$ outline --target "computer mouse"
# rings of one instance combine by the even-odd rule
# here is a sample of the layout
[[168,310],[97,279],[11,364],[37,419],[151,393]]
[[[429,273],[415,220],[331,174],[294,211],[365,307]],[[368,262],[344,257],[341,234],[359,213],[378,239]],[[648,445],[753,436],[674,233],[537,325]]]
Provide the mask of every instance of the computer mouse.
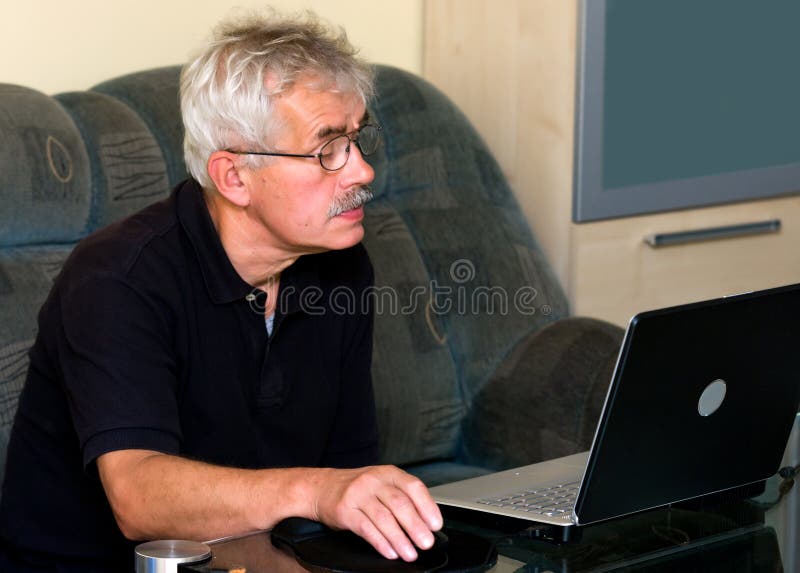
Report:
[[430,549],[438,549],[446,551],[449,544],[449,537],[443,530],[433,531],[434,539],[434,544]]

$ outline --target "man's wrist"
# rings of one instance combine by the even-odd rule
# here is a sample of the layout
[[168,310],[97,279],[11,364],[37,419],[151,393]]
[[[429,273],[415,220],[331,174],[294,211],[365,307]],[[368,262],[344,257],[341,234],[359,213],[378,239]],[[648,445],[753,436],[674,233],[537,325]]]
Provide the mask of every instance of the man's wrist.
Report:
[[275,508],[266,508],[269,514],[278,514],[284,517],[302,517],[314,520],[320,521],[319,503],[320,493],[326,481],[325,475],[334,470],[323,468],[292,468],[278,471],[285,472],[282,486],[279,491],[275,501],[283,506],[276,513]]

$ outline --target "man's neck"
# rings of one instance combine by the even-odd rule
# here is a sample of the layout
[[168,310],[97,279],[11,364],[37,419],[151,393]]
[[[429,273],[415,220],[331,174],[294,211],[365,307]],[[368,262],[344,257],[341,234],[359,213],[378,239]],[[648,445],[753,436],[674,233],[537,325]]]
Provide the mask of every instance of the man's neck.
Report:
[[231,204],[212,193],[204,192],[205,202],[224,249],[234,268],[243,280],[254,287],[266,290],[278,281],[281,272],[295,262],[302,254],[282,249],[263,227],[251,219],[245,209]]

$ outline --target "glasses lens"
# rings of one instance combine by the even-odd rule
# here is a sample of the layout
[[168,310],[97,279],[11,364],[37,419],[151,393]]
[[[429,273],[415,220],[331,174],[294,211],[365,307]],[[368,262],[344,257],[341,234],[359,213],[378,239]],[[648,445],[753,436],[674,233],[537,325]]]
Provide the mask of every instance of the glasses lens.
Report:
[[320,151],[320,162],[323,168],[327,170],[334,171],[343,167],[346,163],[349,157],[351,140],[356,142],[362,155],[366,156],[370,155],[376,151],[380,143],[380,127],[375,125],[366,125],[361,128],[353,139],[348,135],[343,135],[335,138],[324,145]]
[[363,155],[370,155],[376,151],[380,142],[380,130],[378,126],[372,125],[364,125],[359,131],[357,138],[357,143],[362,154]]
[[344,166],[347,161],[349,154],[350,139],[346,134],[333,139],[324,145],[320,150],[320,163],[324,169],[333,171],[339,169]]

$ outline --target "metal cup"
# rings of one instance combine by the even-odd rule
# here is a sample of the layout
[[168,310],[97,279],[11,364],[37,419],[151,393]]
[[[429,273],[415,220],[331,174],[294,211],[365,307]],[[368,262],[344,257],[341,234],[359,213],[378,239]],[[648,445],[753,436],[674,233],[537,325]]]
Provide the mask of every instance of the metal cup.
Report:
[[158,540],[140,544],[135,548],[136,560],[136,573],[178,573],[178,564],[187,564],[201,562],[211,558],[211,551],[208,545],[198,542],[182,540]]

